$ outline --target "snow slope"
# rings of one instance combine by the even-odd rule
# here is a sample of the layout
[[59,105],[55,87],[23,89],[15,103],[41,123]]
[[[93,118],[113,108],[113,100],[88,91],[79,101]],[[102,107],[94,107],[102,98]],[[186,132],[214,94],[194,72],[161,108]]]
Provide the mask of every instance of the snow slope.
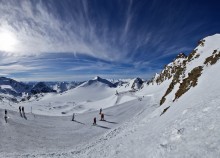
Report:
[[[36,114],[47,115],[52,115],[59,116],[64,114],[71,115],[72,115],[73,112],[77,113],[81,113],[87,111],[89,111],[92,107],[90,108],[85,106],[85,105],[102,99],[107,98],[113,94],[114,92],[111,88],[99,87],[86,87],[88,88],[82,87],[77,87],[77,88],[70,90],[60,94],[48,94],[38,101],[22,103],[18,104],[16,107],[20,106],[24,106],[29,112],[31,107],[33,107],[32,108]],[[103,107],[103,104],[99,105]]]
[[[27,114],[27,120],[21,118],[17,112],[9,111],[9,119],[7,125],[3,119],[0,119],[0,129],[2,129],[0,135],[1,139],[0,144],[0,157],[50,157],[51,152],[52,156],[56,156],[53,153],[59,152],[63,152],[71,150],[76,146],[83,142],[86,142],[90,140],[96,140],[97,136],[104,134],[107,131],[116,128],[129,119],[143,108],[145,104],[144,102],[138,102],[137,106],[133,107],[137,100],[133,101],[122,104],[103,110],[105,117],[106,121],[97,121],[98,126],[92,126],[93,117],[97,117],[97,120],[101,119],[97,111],[80,114],[76,114],[76,121],[72,122],[71,120],[71,116],[60,117],[54,116],[50,116],[34,115],[30,113]],[[0,112],[0,118],[4,118],[3,117],[3,109]]]

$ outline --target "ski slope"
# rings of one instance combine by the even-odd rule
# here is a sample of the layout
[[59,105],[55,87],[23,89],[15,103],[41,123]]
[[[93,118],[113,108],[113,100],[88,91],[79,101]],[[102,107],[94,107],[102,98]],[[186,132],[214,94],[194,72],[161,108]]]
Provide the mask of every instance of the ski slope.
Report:
[[[70,116],[48,116],[26,113],[27,119],[21,118],[18,112],[9,111],[9,118],[7,125],[2,118],[0,121],[0,129],[2,130],[0,134],[1,139],[0,144],[0,157],[11,157],[40,156],[48,157],[45,153],[55,153],[60,152],[69,151],[81,143],[86,142],[90,140],[95,140],[99,136],[103,134],[107,131],[115,128],[119,126],[135,115],[144,108],[145,102],[138,101],[134,100],[129,102],[108,108],[103,110],[105,117],[106,121],[99,121],[100,118],[99,111],[88,112],[76,115],[76,121],[71,121],[72,117]],[[94,116],[97,117],[97,126],[92,126]],[[0,118],[4,117],[2,109],[0,112]]]

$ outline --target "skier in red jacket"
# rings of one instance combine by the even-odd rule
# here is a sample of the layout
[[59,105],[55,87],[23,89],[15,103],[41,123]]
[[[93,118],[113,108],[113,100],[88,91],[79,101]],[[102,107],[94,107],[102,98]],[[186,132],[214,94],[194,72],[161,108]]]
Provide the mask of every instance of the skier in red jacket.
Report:
[[102,112],[101,117],[101,121],[104,121],[104,114]]

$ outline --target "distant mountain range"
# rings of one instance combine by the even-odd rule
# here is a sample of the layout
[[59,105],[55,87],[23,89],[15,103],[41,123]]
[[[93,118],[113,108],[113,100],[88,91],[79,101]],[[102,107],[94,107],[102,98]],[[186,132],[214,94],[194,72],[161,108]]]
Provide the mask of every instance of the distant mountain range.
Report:
[[98,76],[93,79],[85,82],[78,82],[74,81],[70,82],[25,82],[27,83],[17,81],[9,78],[4,77],[0,77],[0,99],[2,100],[4,99],[16,102],[20,101],[24,101],[28,100],[35,95],[39,94],[52,93],[62,93],[71,89],[73,89],[79,86],[79,87],[98,86],[103,86],[111,88],[122,87],[120,86],[128,87],[131,89],[140,89],[143,84],[144,83],[142,79],[138,78],[127,80],[117,80],[117,82],[113,83],[106,79],[102,78]]
[[19,82],[15,80],[8,78],[4,77],[0,77],[0,100],[2,100],[4,99],[12,101],[17,102],[21,100],[25,100],[29,99],[34,95],[45,93],[61,93],[74,88],[81,84],[83,82],[29,82],[25,83],[23,82]]

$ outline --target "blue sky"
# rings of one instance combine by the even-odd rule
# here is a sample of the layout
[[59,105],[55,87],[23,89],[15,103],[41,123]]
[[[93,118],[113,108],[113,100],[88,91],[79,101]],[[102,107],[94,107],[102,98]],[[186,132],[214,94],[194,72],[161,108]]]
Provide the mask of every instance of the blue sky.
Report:
[[220,25],[220,13],[219,9],[220,3],[218,0],[211,0],[207,1],[197,0],[186,0],[182,1],[176,0],[35,0],[31,1],[27,0],[0,0],[0,75],[23,81],[63,81],[86,80],[98,75],[104,78],[129,78],[140,77],[146,79],[150,78],[157,72],[158,72],[180,52],[184,52],[188,55],[196,46],[198,41],[207,36],[219,33]]

